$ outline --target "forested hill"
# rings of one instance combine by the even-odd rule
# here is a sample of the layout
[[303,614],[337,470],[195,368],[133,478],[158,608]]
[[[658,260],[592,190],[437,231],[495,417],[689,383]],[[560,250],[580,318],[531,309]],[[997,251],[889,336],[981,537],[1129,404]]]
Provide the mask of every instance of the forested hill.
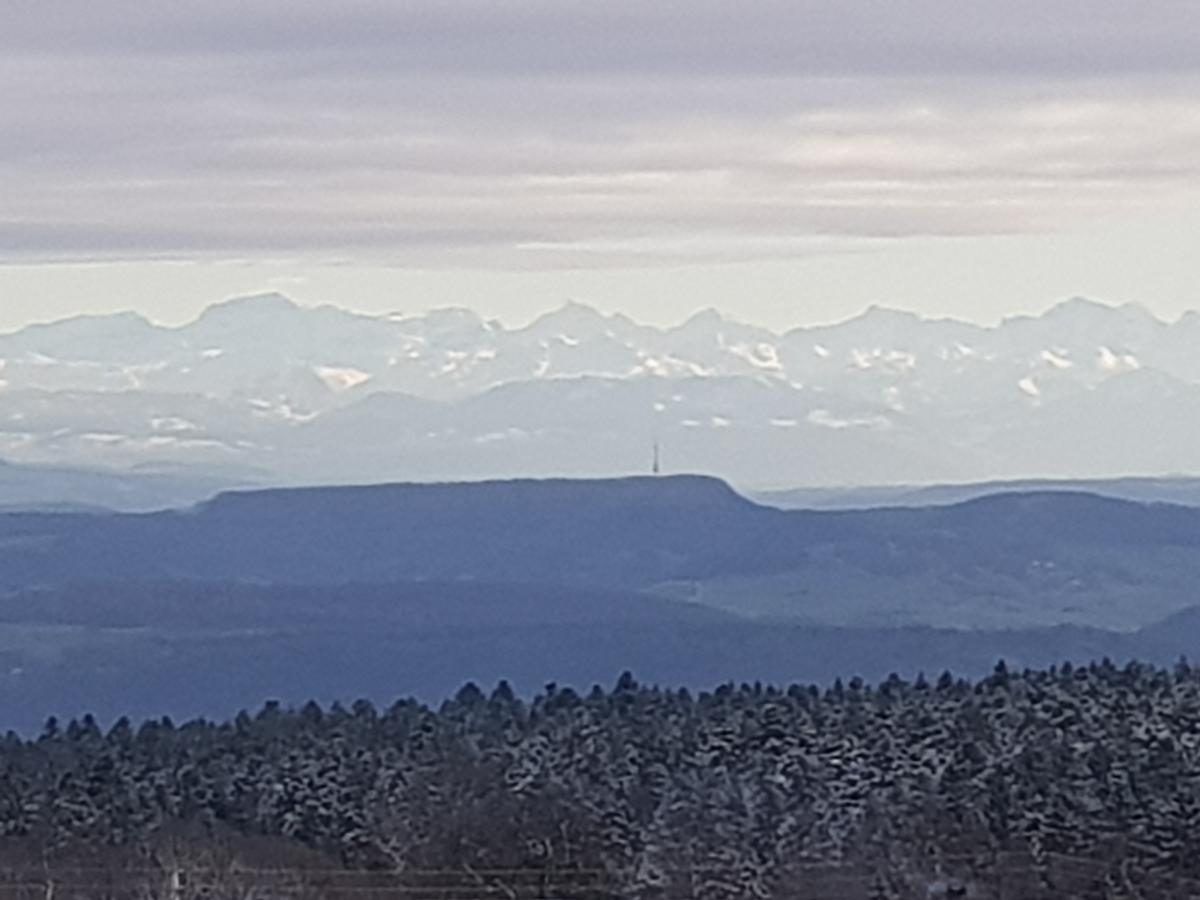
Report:
[[713,478],[682,476],[589,481],[558,480],[320,488],[228,493],[191,510],[145,514],[14,513],[0,516],[0,587],[17,588],[83,579],[186,578],[294,583],[324,583],[417,580],[467,580],[641,588],[664,584],[798,573],[834,584],[850,570],[872,579],[926,576],[957,579],[967,590],[1000,579],[1016,580],[1033,590],[1057,588],[1076,577],[1096,581],[1095,558],[1106,561],[1110,575],[1141,581],[1153,554],[1171,553],[1172,570],[1151,573],[1166,591],[1194,583],[1200,575],[1200,509],[1135,503],[1072,493],[1014,494],[980,499],[950,507],[832,512],[786,511],[755,505]]
[[148,514],[10,513],[0,520],[0,727],[34,728],[49,714],[222,714],[273,695],[290,701],[404,694],[440,699],[464,681],[508,679],[524,692],[551,681],[585,688],[628,668],[662,683],[704,687],[729,679],[812,680],[939,671],[980,674],[1001,657],[1029,666],[1110,657],[1164,663],[1196,654],[1196,585],[1200,579],[1200,509],[1142,504],[1071,493],[1009,494],[947,507],[836,512],[786,511],[755,505],[713,478],[665,477],[594,481],[561,480],[323,488],[229,493],[189,510]]
[[[1200,674],[1184,664],[1171,670],[1102,664],[994,674],[975,683],[952,679],[835,684],[831,688],[728,685],[706,694],[646,688],[624,675],[613,689],[583,693],[552,687],[526,702],[502,684],[489,694],[469,685],[437,709],[406,700],[379,711],[366,701],[343,707],[266,708],[225,722],[118,724],[104,730],[91,720],[50,723],[36,741],[10,737],[0,745],[0,829],[6,837],[0,853],[22,853],[44,869],[110,844],[153,845],[157,834],[179,822],[238,836],[272,836],[319,851],[341,864],[407,870],[584,870],[604,873],[614,896],[725,898],[780,896],[921,896],[936,876],[960,875],[976,897],[990,862],[1007,853],[1025,858],[1031,885],[1008,884],[1005,896],[1174,896],[1131,891],[1153,872],[1177,887],[1200,870]],[[834,893],[801,869],[832,860],[885,879],[871,892]],[[1057,866],[1065,856],[1091,865]]]

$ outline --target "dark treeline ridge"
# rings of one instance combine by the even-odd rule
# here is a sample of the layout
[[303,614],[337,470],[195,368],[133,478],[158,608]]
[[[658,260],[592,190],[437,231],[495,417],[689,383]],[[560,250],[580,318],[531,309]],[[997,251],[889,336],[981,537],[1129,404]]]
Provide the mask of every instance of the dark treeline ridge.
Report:
[[37,859],[47,868],[110,853],[131,860],[180,827],[221,840],[272,842],[273,854],[312,854],[326,865],[362,872],[491,871],[600,872],[621,896],[729,897],[798,894],[804,868],[834,864],[876,874],[876,896],[904,896],[900,886],[930,879],[967,859],[973,872],[1015,854],[1047,880],[1067,857],[1110,878],[1167,877],[1179,884],[1200,874],[1200,670],[1182,662],[1172,669],[1106,663],[1010,673],[1001,663],[989,678],[835,683],[830,688],[728,685],[701,694],[641,686],[628,673],[611,689],[582,694],[550,685],[533,699],[521,699],[503,682],[488,694],[469,684],[437,709],[408,699],[381,711],[368,703],[286,709],[274,703],[226,722],[119,721],[105,730],[89,717],[65,724],[51,720],[36,739],[9,733],[0,747],[0,862]]

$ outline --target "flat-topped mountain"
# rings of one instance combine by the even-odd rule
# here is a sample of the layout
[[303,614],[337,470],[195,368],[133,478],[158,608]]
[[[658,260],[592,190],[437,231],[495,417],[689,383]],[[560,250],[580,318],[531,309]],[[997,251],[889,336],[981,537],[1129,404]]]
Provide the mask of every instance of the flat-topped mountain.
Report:
[[413,517],[459,518],[464,511],[483,518],[489,511],[504,517],[515,515],[540,517],[567,516],[582,518],[614,514],[623,516],[659,510],[716,515],[745,511],[758,507],[718,478],[696,475],[668,475],[589,480],[556,478],[447,483],[399,483],[372,485],[343,485],[228,491],[198,506],[187,515],[228,516],[238,518],[262,515],[279,518],[341,516],[350,518],[400,514]]
[[579,586],[612,585],[644,587],[738,562],[772,550],[770,528],[789,514],[756,506],[716,479],[694,476],[589,481],[560,480],[301,488],[227,493],[192,509],[141,515],[12,514],[0,517],[0,583],[15,587],[60,582],[72,578],[191,578],[207,580],[244,579],[270,583],[315,583],[417,581],[549,582]]
[[1191,426],[1200,412],[1200,314],[1164,323],[1136,305],[1112,307],[1077,298],[1038,316],[1013,318],[991,327],[875,307],[843,323],[775,332],[706,310],[673,327],[652,327],[573,302],[522,327],[508,327],[459,308],[408,315],[366,316],[330,306],[306,307],[272,293],[217,304],[187,326],[161,327],[133,314],[77,318],[0,335],[0,457],[20,462],[122,466],[172,464],[268,471],[282,481],[449,480],[537,475],[610,476],[647,470],[650,444],[659,439],[669,469],[712,473],[749,487],[955,481],[1035,476],[1082,477],[1193,472],[1200,457],[1200,432]]
[[0,516],[0,587],[22,589],[87,580],[183,579],[293,585],[417,582],[556,585],[565,589],[645,591],[742,615],[837,625],[935,625],[962,628],[1069,624],[1132,629],[1194,604],[1194,580],[1200,576],[1200,509],[1060,492],[1000,494],[949,506],[840,511],[782,510],[751,503],[717,480],[697,475],[591,481],[561,480],[311,488],[227,493],[189,510],[142,514],[14,513]]

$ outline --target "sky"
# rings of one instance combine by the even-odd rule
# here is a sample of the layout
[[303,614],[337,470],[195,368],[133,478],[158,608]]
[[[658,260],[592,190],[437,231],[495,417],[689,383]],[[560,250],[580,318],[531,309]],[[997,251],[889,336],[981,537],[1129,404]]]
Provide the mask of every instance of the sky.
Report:
[[223,297],[264,290],[378,313],[463,304],[515,324],[572,298],[662,324],[704,307],[778,327],[844,318],[873,303],[980,321],[1043,309],[1070,295],[1142,304],[1166,319],[1198,306],[1200,210],[1200,0],[755,0],[605,0],[312,1],[304,0],[9,3],[0,33],[0,329],[69,315],[134,308],[163,323],[184,321]]

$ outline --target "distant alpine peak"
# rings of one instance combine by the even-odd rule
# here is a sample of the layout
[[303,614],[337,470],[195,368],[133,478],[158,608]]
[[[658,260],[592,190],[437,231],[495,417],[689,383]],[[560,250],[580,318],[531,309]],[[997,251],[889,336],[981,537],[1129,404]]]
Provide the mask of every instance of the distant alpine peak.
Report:
[[609,316],[586,303],[577,299],[572,298],[565,301],[555,309],[545,315],[596,317],[605,318]]
[[528,328],[537,329],[552,325],[556,327],[567,327],[571,326],[584,327],[606,324],[616,321],[618,317],[601,311],[579,300],[569,299],[559,306],[540,315],[531,322]]
[[1194,426],[1200,403],[1199,315],[1164,323],[1137,305],[1112,306],[1077,297],[1040,314],[983,325],[875,305],[849,320],[779,332],[706,308],[671,326],[649,325],[572,300],[516,328],[458,306],[408,314],[367,314],[332,305],[310,306],[271,291],[227,300],[182,327],[163,327],[132,314],[71,319],[0,335],[0,455],[18,462],[119,467],[198,464],[284,473],[299,480],[644,472],[659,444],[667,471],[703,471],[747,481],[841,482],[946,481],[1038,474],[1194,471],[1200,456],[1200,434]]
[[[367,345],[382,345],[373,351],[396,357],[396,344],[409,340],[487,340],[488,359],[497,358],[503,350],[493,342],[527,335],[573,347],[577,339],[600,336],[621,341],[644,357],[675,356],[672,337],[689,342],[690,352],[712,343],[725,349],[766,342],[782,351],[788,344],[816,340],[831,352],[820,357],[845,362],[835,350],[841,338],[846,353],[911,349],[888,343],[916,344],[962,355],[961,341],[997,343],[1003,356],[1016,344],[1028,343],[1023,355],[1041,359],[1047,348],[1061,347],[1095,358],[1117,352],[1153,355],[1153,348],[1134,345],[1195,329],[1200,316],[1187,313],[1172,324],[1156,318],[1144,307],[1130,302],[1116,306],[1081,297],[1066,299],[1037,316],[1015,316],[990,327],[952,318],[930,318],[896,307],[875,303],[853,317],[830,324],[800,326],[784,332],[737,320],[712,306],[698,310],[673,326],[644,325],[624,314],[603,311],[574,298],[517,328],[484,317],[467,307],[441,307],[418,313],[357,313],[335,305],[307,306],[275,291],[235,297],[210,306],[192,323],[176,328],[157,327],[136,313],[79,317],[33,326],[0,337],[0,344],[33,345],[44,358],[86,361],[84,336],[93,335],[100,344],[117,333],[155,332],[165,346],[181,339],[219,340],[223,346],[206,346],[212,357],[235,352],[240,341],[249,342],[257,352],[267,339],[282,349],[292,342],[308,348],[327,342],[337,355],[354,354]],[[671,368],[692,373],[722,369],[714,360],[673,360]],[[804,357],[813,356],[812,343],[804,345]],[[418,359],[411,347],[402,359]],[[0,360],[12,356],[0,345]],[[57,340],[71,348],[64,356]],[[606,373],[620,375],[632,366]]]
[[720,325],[725,324],[726,318],[721,312],[714,307],[710,306],[696,311],[689,316],[679,327],[685,327],[691,325],[701,326],[704,325]]
[[246,315],[261,315],[265,313],[292,313],[304,309],[297,302],[280,292],[270,291],[229,298],[211,305],[201,314],[200,319],[215,316]]
[[[675,326],[653,326],[572,299],[521,327],[506,326],[465,307],[444,307],[410,315],[354,313],[337,306],[306,306],[277,291],[232,298],[212,306],[191,324],[175,328],[157,327],[134,315],[73,319],[0,336],[0,390],[138,391],[247,399],[259,414],[294,423],[306,422],[331,404],[343,405],[373,393],[392,392],[438,400],[462,398],[518,381],[570,377],[625,379],[655,375],[678,380],[751,376],[845,399],[844,409],[783,410],[767,418],[770,429],[783,429],[792,421],[826,423],[828,428],[888,427],[898,414],[935,404],[963,406],[974,393],[986,404],[1039,404],[1131,371],[1157,372],[1185,384],[1200,383],[1200,355],[1194,353],[1195,318],[1186,316],[1168,325],[1137,305],[1112,306],[1076,296],[1039,315],[1011,318],[989,327],[952,319],[934,319],[875,303],[856,316],[834,324],[802,327],[784,333],[738,321],[716,308],[700,309]],[[155,446],[184,438],[188,416],[156,415]],[[688,422],[734,422],[734,409],[720,409],[707,416],[684,416]],[[93,441],[112,440],[97,428]],[[25,430],[11,440],[30,442]]]
[[[674,324],[654,329],[662,332],[690,328],[733,326],[752,329],[779,337],[796,332],[823,331],[858,324],[912,327],[935,324],[990,331],[1002,329],[1009,323],[1035,321],[1052,322],[1108,320],[1114,322],[1146,322],[1164,326],[1171,324],[1159,319],[1143,305],[1135,302],[1111,304],[1083,296],[1072,296],[1054,304],[1039,315],[1021,314],[1004,319],[999,325],[987,326],[952,317],[930,317],[888,303],[874,302],[855,315],[827,324],[799,325],[781,331],[733,317],[727,312],[710,305],[696,310]],[[376,314],[355,312],[336,304],[305,305],[279,291],[262,291],[218,301],[204,310],[196,321],[217,319],[232,320],[320,311],[343,312],[354,318],[396,324],[486,324],[493,330],[518,331],[546,324],[588,326],[618,324],[652,329],[624,313],[603,311],[578,298],[570,298],[536,316],[528,325],[512,328],[484,318],[470,308],[459,306],[434,307],[419,313],[388,312]],[[126,312],[106,315],[80,316],[36,326],[43,328],[88,320],[145,319],[138,313]],[[1176,323],[1200,321],[1200,310],[1183,313]]]
[[924,317],[911,311],[879,303],[873,303],[868,305],[864,311],[854,318],[867,321],[900,321],[908,323],[916,323],[927,321]]
[[1159,324],[1166,324],[1156,318],[1144,305],[1134,302],[1127,302],[1119,304],[1108,304],[1086,297],[1074,296],[1056,304],[1039,317],[1032,317],[1053,320],[1059,320],[1075,318],[1104,319],[1113,319],[1129,321],[1139,320]]

